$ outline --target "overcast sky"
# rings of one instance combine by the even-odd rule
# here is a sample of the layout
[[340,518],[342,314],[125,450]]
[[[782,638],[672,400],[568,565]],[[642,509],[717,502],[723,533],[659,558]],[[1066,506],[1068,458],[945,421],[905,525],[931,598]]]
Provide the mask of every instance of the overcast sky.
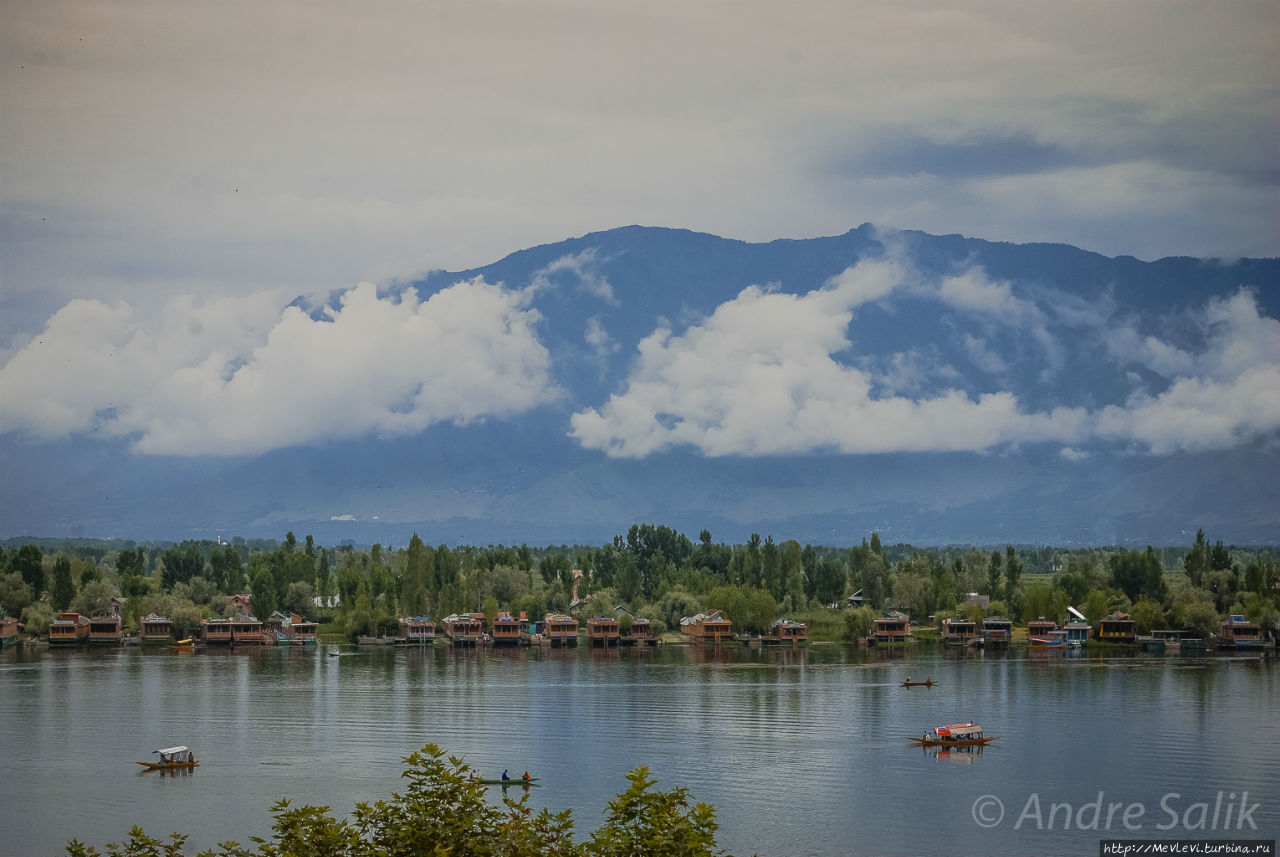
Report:
[[[464,346],[490,355],[470,399],[412,372],[384,375],[378,419],[321,432],[325,437],[415,431],[434,421],[516,413],[557,394],[528,294],[475,280],[433,297],[379,300],[372,287],[437,269],[479,267],[518,249],[629,223],[681,227],[752,241],[840,234],[861,223],[1003,240],[1066,242],[1109,255],[1280,256],[1280,4],[1266,2],[1029,3],[773,2],[119,3],[0,1],[0,393],[11,407],[0,429],[57,436],[99,425],[138,439],[141,452],[168,452],[198,434],[207,453],[270,448],[298,431],[276,417],[305,407],[278,392],[314,388],[317,379],[359,393],[358,372],[342,384],[325,355],[358,353],[362,342],[405,351],[405,364]],[[866,401],[867,379],[826,359],[843,341],[839,323],[868,289],[898,284],[865,268],[858,279],[806,297],[747,293],[683,335],[655,331],[626,391],[574,417],[573,435],[582,445],[628,455],[687,441],[707,451],[769,451],[784,437],[840,445],[814,429],[833,402]],[[801,397],[813,406],[786,426],[756,426],[757,436],[714,435],[694,412],[686,415],[698,437],[682,437],[641,414],[673,413],[680,383],[712,365],[698,355],[732,342],[725,326],[756,313],[810,327]],[[1042,433],[1001,397],[900,401],[910,422],[943,410],[975,426],[951,438],[960,449]],[[1052,414],[1062,444],[1109,433],[1107,414]],[[347,291],[332,325],[283,309],[295,296]],[[1237,299],[1263,346],[1256,363],[1275,375],[1274,325]],[[239,402],[261,420],[214,429],[209,412]],[[142,383],[167,405],[130,410],[117,400]],[[954,306],[973,288],[958,278],[938,294]],[[892,424],[893,398],[867,417]],[[32,347],[41,335],[60,344],[57,356]],[[875,438],[845,451],[877,451]]]

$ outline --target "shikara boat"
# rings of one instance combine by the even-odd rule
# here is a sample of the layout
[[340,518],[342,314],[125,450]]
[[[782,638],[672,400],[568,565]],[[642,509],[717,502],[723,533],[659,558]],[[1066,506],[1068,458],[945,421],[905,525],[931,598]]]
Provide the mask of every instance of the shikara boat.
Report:
[[971,722],[966,722],[938,727],[920,737],[910,737],[906,739],[922,746],[962,747],[967,746],[982,746],[998,739],[999,736],[985,737],[982,728]]
[[522,787],[539,785],[538,778],[533,777],[526,779],[522,778],[500,779],[478,779],[472,781],[485,785],[520,786]]
[[924,681],[911,681],[910,678],[900,683],[902,687],[924,686],[929,687],[937,683],[931,677]]
[[153,753],[159,755],[159,761],[139,761],[138,764],[149,770],[173,770],[195,768],[199,763],[187,746],[176,746],[169,748],[153,751]]
[[187,639],[180,640],[170,645],[169,648],[173,650],[194,650],[195,646],[194,642],[192,638],[185,638]]
[[1028,648],[1036,650],[1057,649],[1066,649],[1068,646],[1065,638],[1056,636],[1050,637],[1043,637],[1036,636],[1028,638]]

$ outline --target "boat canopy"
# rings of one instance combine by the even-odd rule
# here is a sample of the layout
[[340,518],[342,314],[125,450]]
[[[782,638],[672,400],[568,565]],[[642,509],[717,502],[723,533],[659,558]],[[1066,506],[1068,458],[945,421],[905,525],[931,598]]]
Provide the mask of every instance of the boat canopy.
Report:
[[941,737],[962,738],[982,734],[982,728],[973,724],[971,721],[965,723],[948,725],[938,727],[935,731],[937,735]]
[[177,746],[169,748],[154,751],[152,752],[160,754],[163,756],[167,756],[175,754],[188,752],[188,747],[184,746]]

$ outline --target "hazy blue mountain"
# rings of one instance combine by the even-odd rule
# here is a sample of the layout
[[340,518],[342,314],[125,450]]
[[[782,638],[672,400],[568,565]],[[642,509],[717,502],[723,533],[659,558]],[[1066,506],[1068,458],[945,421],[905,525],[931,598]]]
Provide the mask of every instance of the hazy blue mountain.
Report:
[[[636,459],[611,459],[569,437],[569,417],[624,390],[641,340],[666,323],[677,335],[754,283],[797,295],[819,288],[860,260],[896,252],[926,275],[945,276],[977,267],[1021,298],[1050,308],[1037,318],[1061,349],[1060,364],[1048,373],[1029,330],[1013,325],[982,330],[990,361],[1002,367],[998,380],[960,345],[973,320],[922,296],[860,306],[847,335],[855,348],[833,356],[848,365],[878,365],[890,355],[913,351],[957,370],[950,384],[972,396],[1007,388],[1029,409],[1048,409],[1062,403],[1093,408],[1122,403],[1130,386],[1107,352],[1098,327],[1079,320],[1095,312],[1193,351],[1204,333],[1184,321],[1212,297],[1226,297],[1251,284],[1264,315],[1280,318],[1280,260],[1113,259],[1061,244],[1014,245],[953,236],[895,232],[891,243],[868,224],[840,236],[753,244],[680,230],[626,227],[519,251],[482,268],[430,274],[386,291],[414,288],[423,296],[476,276],[517,290],[540,280],[532,299],[562,398],[511,419],[436,425],[413,437],[374,438],[284,449],[244,458],[145,456],[131,453],[126,442],[80,438],[46,445],[0,437],[2,535],[168,538],[313,534],[322,542],[405,543],[414,530],[430,543],[602,543],[636,522],[666,523],[692,535],[707,527],[717,541],[740,542],[753,532],[823,544],[852,544],[876,529],[885,541],[918,543],[1188,544],[1198,527],[1230,543],[1280,542],[1280,458],[1274,436],[1222,451],[1155,455],[1121,448],[1066,460],[1057,446],[1022,445],[974,453],[823,454],[709,457],[682,447]],[[591,350],[583,332],[593,322],[608,331],[614,350]],[[1155,393],[1165,381],[1149,377]]]

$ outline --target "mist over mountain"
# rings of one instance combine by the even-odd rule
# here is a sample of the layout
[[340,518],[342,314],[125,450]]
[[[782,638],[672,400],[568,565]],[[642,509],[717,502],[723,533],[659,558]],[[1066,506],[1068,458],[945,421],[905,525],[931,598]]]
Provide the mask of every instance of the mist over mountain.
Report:
[[[706,527],[716,541],[741,542],[752,532],[820,544],[851,544],[877,529],[883,541],[921,544],[1183,544],[1202,526],[1214,538],[1241,544],[1280,542],[1280,336],[1280,260],[1112,259],[1065,245],[1000,243],[863,226],[840,236],[753,244],[674,229],[625,227],[519,251],[484,267],[334,294],[322,305],[301,298],[241,339],[184,357],[184,372],[158,377],[147,397],[126,386],[37,439],[55,409],[17,413],[0,430],[2,535],[164,538],[314,534],[319,541],[404,544],[415,530],[429,543],[601,543],[637,522],[665,523],[693,536]],[[137,339],[122,321],[114,352],[124,359]],[[224,329],[206,314],[184,343]],[[66,320],[54,317],[45,338],[56,340]],[[206,376],[193,371],[226,352]]]

